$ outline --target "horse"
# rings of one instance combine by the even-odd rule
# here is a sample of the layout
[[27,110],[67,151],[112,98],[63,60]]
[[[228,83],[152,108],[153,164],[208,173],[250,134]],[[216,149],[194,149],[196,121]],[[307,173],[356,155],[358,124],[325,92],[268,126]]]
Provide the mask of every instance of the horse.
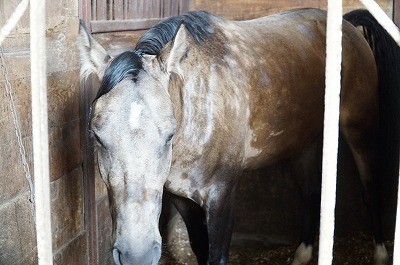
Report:
[[[234,196],[238,181],[243,171],[264,167],[285,159],[299,156],[298,165],[302,169],[297,177],[304,185],[305,214],[300,243],[295,253],[292,265],[306,264],[310,261],[315,234],[318,227],[320,188],[318,173],[320,139],[323,131],[326,39],[326,11],[306,8],[286,11],[265,17],[246,21],[231,21],[203,11],[196,11],[166,19],[145,32],[133,49],[112,58],[90,34],[87,28],[81,22],[78,42],[81,66],[81,80],[93,73],[100,79],[100,86],[94,102],[90,125],[97,143],[99,170],[108,190],[113,227],[113,257],[116,264],[157,264],[161,256],[162,242],[158,226],[164,190],[172,194],[173,202],[187,227],[191,245],[199,264],[227,264],[233,224]],[[364,198],[371,217],[374,240],[374,259],[376,265],[387,264],[388,253],[384,245],[379,210],[379,195],[374,186],[378,179],[376,150],[380,116],[380,91],[386,89],[383,94],[389,95],[399,84],[399,49],[387,33],[366,10],[356,10],[344,16],[343,27],[343,57],[341,81],[340,130],[351,150],[360,174]],[[364,33],[359,30],[357,26],[364,27]]]

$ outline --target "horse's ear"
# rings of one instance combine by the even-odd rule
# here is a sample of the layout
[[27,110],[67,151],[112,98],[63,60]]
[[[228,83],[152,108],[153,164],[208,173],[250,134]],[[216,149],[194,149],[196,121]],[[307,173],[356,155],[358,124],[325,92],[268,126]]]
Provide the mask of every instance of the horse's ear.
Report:
[[98,76],[100,81],[102,79],[104,67],[108,62],[111,58],[107,53],[105,49],[92,37],[84,23],[83,20],[80,20],[80,26],[79,31],[78,44],[80,59],[80,76],[81,80],[86,79],[91,73],[95,73]]
[[172,72],[178,74],[179,76],[183,76],[183,72],[180,65],[182,60],[187,54],[188,50],[189,40],[188,32],[184,24],[181,24],[172,43],[172,45],[167,62],[167,72],[171,73]]

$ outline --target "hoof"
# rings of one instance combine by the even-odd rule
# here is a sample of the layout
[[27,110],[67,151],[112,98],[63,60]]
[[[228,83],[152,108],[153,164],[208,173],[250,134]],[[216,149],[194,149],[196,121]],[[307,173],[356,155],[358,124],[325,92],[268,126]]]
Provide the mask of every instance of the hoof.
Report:
[[296,250],[293,262],[292,261],[291,265],[305,265],[309,263],[312,257],[312,245],[306,246],[306,244],[302,242]]
[[374,264],[377,265],[386,265],[388,264],[389,256],[384,244],[382,242],[381,244],[377,244],[375,245],[374,256]]

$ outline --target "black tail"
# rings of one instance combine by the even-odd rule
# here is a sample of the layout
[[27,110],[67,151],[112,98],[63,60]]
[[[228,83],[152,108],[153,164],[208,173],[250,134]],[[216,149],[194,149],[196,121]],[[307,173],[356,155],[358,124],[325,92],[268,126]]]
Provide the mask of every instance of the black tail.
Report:
[[[348,21],[355,26],[362,26],[364,31],[364,35],[370,46],[374,54],[378,70],[379,90],[380,132],[379,147],[379,170],[381,177],[382,183],[383,200],[390,203],[389,212],[395,212],[398,170],[399,164],[400,117],[400,48],[387,32],[367,10],[356,10],[344,15],[344,19]],[[394,227],[394,223],[390,222],[391,231]]]

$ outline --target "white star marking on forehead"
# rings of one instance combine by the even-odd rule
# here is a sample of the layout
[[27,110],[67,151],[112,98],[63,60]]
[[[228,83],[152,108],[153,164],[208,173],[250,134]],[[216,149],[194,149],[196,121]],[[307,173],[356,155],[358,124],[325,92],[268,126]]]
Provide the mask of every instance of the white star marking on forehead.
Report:
[[133,128],[138,128],[140,124],[140,117],[142,113],[143,108],[142,107],[142,106],[135,102],[131,103],[131,104],[129,120],[129,123],[132,129]]

